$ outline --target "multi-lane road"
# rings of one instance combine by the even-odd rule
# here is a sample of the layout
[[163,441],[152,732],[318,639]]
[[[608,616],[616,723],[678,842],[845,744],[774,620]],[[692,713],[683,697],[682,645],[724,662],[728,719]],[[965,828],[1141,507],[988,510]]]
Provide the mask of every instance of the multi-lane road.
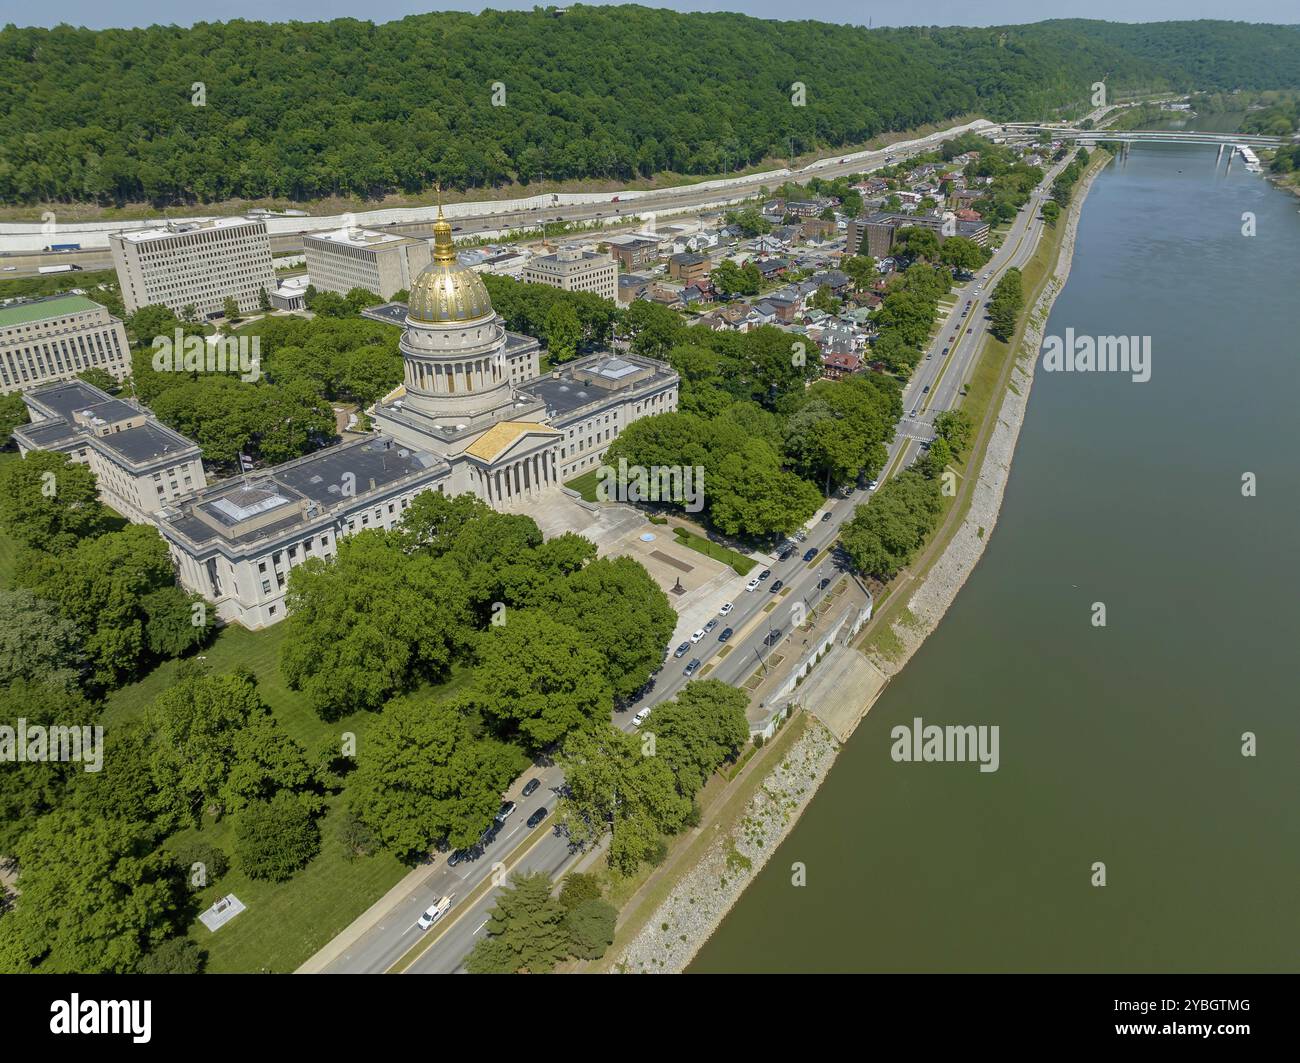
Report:
[[[415,924],[420,912],[444,895],[453,895],[460,903],[449,912],[430,946],[406,966],[407,973],[450,973],[460,970],[464,958],[481,935],[497,894],[494,887],[466,906],[463,901],[513,851],[527,841],[531,846],[510,871],[542,870],[555,877],[580,859],[548,819],[534,832],[525,827],[526,818],[542,804],[554,812],[563,778],[558,766],[550,765],[526,774],[506,796],[519,806],[480,858],[451,869],[444,854],[439,854],[392,913],[328,966],[328,974],[388,971],[425,937]],[[784,641],[796,627],[790,616],[795,602],[802,601],[811,610],[824,594],[820,582],[840,576],[840,563],[832,548],[842,524],[870,494],[858,490],[847,498],[830,500],[806,526],[806,538],[787,561],[771,560],[772,575],[754,592],[745,591],[747,579],[739,576],[715,604],[734,603],[731,612],[681,659],[669,656],[649,695],[613,718],[616,726],[632,731],[632,713],[673,697],[688,681],[682,669],[694,657],[710,667],[705,676],[736,684],[749,677],[771,649],[764,643],[773,627],[780,627]],[[904,417],[891,444],[881,482],[903,468],[914,458],[922,441],[933,436],[933,415],[955,405],[987,332],[985,307],[994,285],[1008,267],[1023,267],[1033,254],[1043,227],[1039,209],[1063,163],[1053,166],[1005,234],[1001,246],[977,276],[956,291],[957,301],[944,319],[904,394]],[[522,783],[535,776],[544,784],[528,800],[519,796]],[[784,583],[777,608],[766,613],[776,579]],[[727,626],[735,630],[725,657],[717,636]],[[802,560],[809,548],[818,551],[811,563]],[[971,312],[962,316],[968,299]]]

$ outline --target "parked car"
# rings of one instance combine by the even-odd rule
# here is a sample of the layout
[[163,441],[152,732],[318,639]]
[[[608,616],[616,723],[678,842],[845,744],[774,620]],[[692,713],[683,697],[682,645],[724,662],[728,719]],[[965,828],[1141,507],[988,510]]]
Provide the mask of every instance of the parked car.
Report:
[[823,577],[818,584],[818,590],[824,590],[830,585],[831,581],[829,577]]
[[516,804],[512,801],[507,801],[502,803],[495,817],[495,822],[499,825],[503,825],[508,818],[516,809]]
[[633,718],[633,723],[636,728],[642,726],[651,713],[652,709],[648,707],[639,711]]
[[733,633],[733,628],[727,627],[718,635],[718,643],[725,643],[729,641]]
[[698,657],[690,661],[683,671],[684,676],[689,677],[693,676],[700,667],[702,662]]
[[701,629],[694,632],[690,635],[689,641],[691,645],[697,644],[700,641],[705,637],[705,631]]
[[778,556],[778,560],[783,562],[789,559],[793,552],[793,547],[788,547],[783,549]]
[[528,828],[534,828],[542,822],[550,812],[544,805],[533,812],[528,818],[527,823]]
[[833,515],[831,511],[828,511],[822,514],[821,521],[822,523],[829,521]]
[[778,579],[769,587],[770,593],[776,593],[780,591],[784,585],[783,580]]
[[869,482],[868,487],[868,491],[873,491],[877,489],[879,485],[878,479],[874,479]]
[[771,575],[771,569],[766,569],[758,575],[758,581],[766,581]]
[[420,930],[427,930],[450,909],[453,899],[449,896],[443,896],[421,914],[417,921]]
[[725,617],[733,610],[734,606],[732,602],[725,602],[719,610],[718,616]]
[[481,855],[481,850],[477,845],[456,850],[452,852],[448,860],[448,867],[455,867],[462,863],[476,859]]
[[674,650],[673,654],[674,658],[681,658],[690,650],[691,643],[688,641],[682,643]]
[[766,635],[764,641],[767,646],[773,646],[779,641],[782,634],[782,629],[778,628],[774,628]]
[[541,783],[540,779],[534,778],[526,783],[522,791],[522,796],[526,798],[532,795],[540,787]]
[[814,548],[810,548],[803,554],[803,561],[806,563],[810,561],[817,556],[818,551]]
[[745,589],[749,592],[754,592],[760,585],[761,580],[757,577],[753,577],[747,584]]
[[707,634],[713,631],[718,625],[719,621],[715,618],[711,618],[705,625],[703,630]]

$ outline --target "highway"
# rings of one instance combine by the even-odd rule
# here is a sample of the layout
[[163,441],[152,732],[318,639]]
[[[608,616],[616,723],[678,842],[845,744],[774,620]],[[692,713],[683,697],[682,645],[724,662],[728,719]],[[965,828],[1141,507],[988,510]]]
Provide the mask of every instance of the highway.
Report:
[[[566,204],[513,212],[493,212],[491,202],[482,203],[483,213],[451,219],[457,241],[481,234],[538,227],[554,222],[620,221],[608,231],[641,226],[647,213],[671,214],[754,196],[762,186],[774,187],[787,180],[804,185],[814,177],[829,179],[850,173],[865,173],[885,165],[886,156],[900,160],[933,148],[939,143],[973,127],[990,129],[991,125],[956,127],[865,154],[817,160],[783,177],[770,171],[745,178],[726,188],[705,188],[689,185],[653,191],[621,203]],[[14,251],[5,246],[5,237],[0,234],[0,278],[34,275],[40,265],[77,264],[87,271],[113,268],[107,247],[92,247],[79,237],[75,222],[61,226],[58,242],[82,242],[85,249],[70,253]],[[272,255],[286,255],[303,252],[302,232],[322,229],[324,220],[305,217],[302,231],[271,236]],[[434,208],[428,208],[431,216],[427,221],[387,224],[360,223],[369,228],[411,235],[431,235]],[[610,192],[610,200],[626,193]],[[97,232],[92,239],[103,240]]]
[[[870,494],[857,490],[846,499],[831,498],[806,526],[807,537],[786,562],[771,561],[772,576],[754,592],[745,591],[746,577],[735,577],[732,612],[682,658],[669,657],[648,696],[613,718],[615,725],[630,732],[634,711],[673,697],[687,682],[682,669],[695,656],[712,669],[699,676],[736,684],[751,676],[769,649],[763,643],[773,625],[782,629],[782,641],[795,629],[789,613],[796,600],[815,608],[825,592],[819,589],[820,580],[830,578],[832,588],[843,566],[830,548],[842,524]],[[988,329],[983,310],[993,286],[1008,267],[1022,267],[1033,254],[1044,224],[1037,215],[1063,162],[1051,168],[1007,232],[999,249],[976,277],[955,291],[957,302],[943,320],[904,394],[904,416],[890,445],[881,483],[914,459],[922,440],[933,437],[933,415],[954,406]],[[519,806],[481,858],[452,869],[443,853],[434,858],[427,873],[390,916],[325,969],[329,973],[386,972],[423,938],[414,921],[425,908],[446,894],[462,900],[492,873],[494,865],[526,838],[536,837],[523,823],[542,803],[554,812],[563,778],[558,767],[551,765],[526,774],[506,796]],[[433,944],[407,967],[407,973],[451,973],[460,970],[463,959],[482,933],[497,892],[492,888],[467,907],[453,907]],[[545,821],[538,829],[543,835],[512,870],[543,870],[555,877],[581,858]],[[518,796],[523,782],[535,776],[544,784],[529,800]],[[726,626],[735,629],[730,652],[722,658],[718,635]],[[778,578],[785,582],[776,610],[763,612],[774,596],[770,589]],[[806,549],[818,550],[813,562],[802,561]],[[973,301],[970,314],[962,318],[967,299]],[[960,328],[955,344],[947,338]]]

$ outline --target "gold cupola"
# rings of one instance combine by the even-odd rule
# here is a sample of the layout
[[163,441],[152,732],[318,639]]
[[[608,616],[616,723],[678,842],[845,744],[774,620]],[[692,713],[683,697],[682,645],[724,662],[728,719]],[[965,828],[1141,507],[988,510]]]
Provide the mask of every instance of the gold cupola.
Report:
[[468,322],[491,316],[493,311],[487,290],[478,274],[458,262],[452,238],[452,229],[439,204],[437,219],[433,227],[434,235],[433,261],[419,275],[411,286],[407,317],[414,322],[432,324]]

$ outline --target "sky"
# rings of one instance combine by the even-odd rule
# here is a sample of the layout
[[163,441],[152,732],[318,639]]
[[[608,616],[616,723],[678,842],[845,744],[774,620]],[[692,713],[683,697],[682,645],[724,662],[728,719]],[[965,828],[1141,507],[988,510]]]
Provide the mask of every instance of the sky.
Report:
[[[788,0],[672,0],[645,4],[685,11],[738,11],[760,18],[779,19],[798,18],[863,25],[994,25],[1033,22],[1051,18],[1085,18],[1127,22],[1206,19],[1228,19],[1253,22],[1294,23],[1300,20],[1295,0],[929,0],[925,3],[865,0],[808,0],[793,4]],[[423,0],[274,0],[194,0],[180,5],[174,0],[60,0],[55,4],[18,6],[17,0],[0,3],[0,23],[49,27],[61,23],[97,28],[146,26],[154,23],[188,25],[198,21],[224,21],[236,18],[281,21],[353,17],[384,23],[412,14],[441,10],[528,9],[541,4],[536,0]]]

